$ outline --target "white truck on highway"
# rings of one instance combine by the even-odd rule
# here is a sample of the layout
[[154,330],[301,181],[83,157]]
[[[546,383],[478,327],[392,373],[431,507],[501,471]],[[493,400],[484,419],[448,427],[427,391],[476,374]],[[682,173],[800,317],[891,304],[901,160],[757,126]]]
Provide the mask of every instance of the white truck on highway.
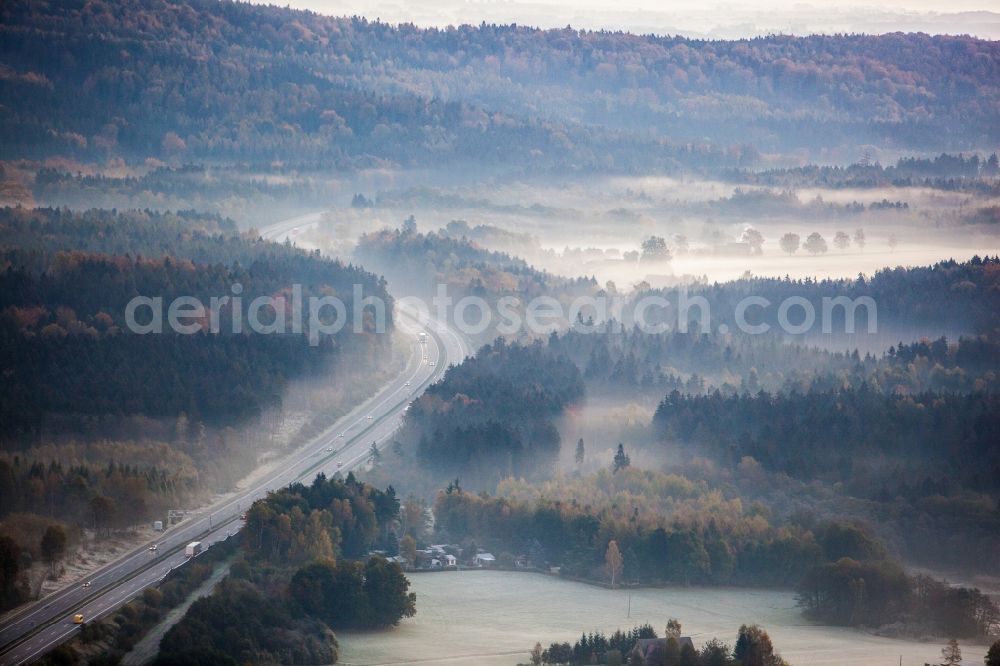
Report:
[[186,557],[191,558],[196,556],[202,552],[202,542],[195,541],[190,543],[186,546],[185,553]]

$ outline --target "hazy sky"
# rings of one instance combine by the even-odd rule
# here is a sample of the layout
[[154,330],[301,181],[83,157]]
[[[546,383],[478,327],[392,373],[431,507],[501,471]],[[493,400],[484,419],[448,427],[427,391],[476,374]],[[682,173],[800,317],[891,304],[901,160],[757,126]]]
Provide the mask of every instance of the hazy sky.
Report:
[[487,22],[517,23],[534,26],[623,29],[634,32],[729,38],[745,37],[776,32],[796,34],[843,32],[883,33],[896,31],[959,34],[970,34],[989,39],[1000,39],[1000,0],[883,0],[877,4],[863,0],[836,0],[824,3],[792,2],[777,0],[754,0],[747,2],[708,0],[622,0],[618,2],[587,0],[286,0],[290,6],[332,15],[361,15],[395,23],[405,21],[424,26]]

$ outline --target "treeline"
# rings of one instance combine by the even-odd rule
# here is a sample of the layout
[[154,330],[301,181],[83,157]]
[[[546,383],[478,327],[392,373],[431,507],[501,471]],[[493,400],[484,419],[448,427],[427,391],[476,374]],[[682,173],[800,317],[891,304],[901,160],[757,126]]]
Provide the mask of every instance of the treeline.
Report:
[[[396,296],[419,296],[432,308],[443,302],[448,314],[475,342],[488,343],[505,332],[504,326],[516,328],[527,319],[527,306],[534,298],[555,298],[565,309],[574,298],[594,295],[600,290],[594,277],[564,278],[534,267],[521,258],[503,252],[488,250],[465,235],[446,231],[419,233],[412,215],[399,229],[386,229],[361,235],[353,256],[366,266],[383,274]],[[478,304],[465,305],[461,300],[467,297],[477,299]],[[489,309],[486,313],[481,312],[482,302]],[[524,330],[515,330],[515,338],[523,334]],[[435,300],[444,297],[451,301]],[[537,318],[546,321],[544,314]]]
[[[124,4],[48,5],[20,2],[3,7],[0,56],[9,72],[0,81],[2,98],[16,101],[2,117],[0,132],[6,158],[48,155],[211,158],[259,162],[286,159],[338,167],[368,167],[388,164],[436,166],[445,160],[581,169],[667,168],[677,165],[753,165],[758,152],[824,148],[886,142],[920,149],[988,145],[996,143],[996,50],[993,43],[964,36],[890,35],[773,36],[737,41],[712,41],[566,29],[548,30],[486,24],[440,29],[332,17],[280,8],[190,0],[179,5],[131,1]],[[551,113],[541,119],[536,106],[540,95],[550,100]],[[120,110],[113,120],[106,116],[107,107]]]
[[473,543],[496,552],[526,557],[531,566],[546,570],[556,565],[564,575],[592,580],[609,580],[605,566],[609,541],[615,541],[623,560],[619,580],[631,584],[653,583],[767,585],[794,586],[816,565],[846,557],[882,557],[885,549],[862,528],[849,524],[825,523],[811,530],[795,524],[773,525],[759,512],[737,500],[725,500],[718,491],[679,476],[628,467],[613,473],[605,470],[593,476],[535,484],[509,479],[499,485],[497,497],[472,493],[453,486],[438,494],[434,507],[436,537],[458,543]]
[[307,208],[321,208],[329,205],[328,187],[321,175],[295,172],[295,178],[282,178],[295,170],[276,165],[258,165],[248,174],[246,165],[230,167],[187,164],[178,167],[160,166],[139,175],[116,176],[98,173],[92,174],[73,173],[67,168],[44,166],[35,173],[31,191],[35,201],[47,206],[67,206],[78,210],[98,206],[102,208],[133,209],[182,210],[186,208],[220,211],[222,215],[239,219],[245,223],[263,225],[274,220],[292,216]]
[[673,391],[658,406],[652,423],[659,439],[666,442],[697,443],[700,448],[731,465],[749,455],[767,468],[805,480],[818,479],[843,483],[850,489],[921,480],[928,475],[932,480],[947,479],[955,490],[965,488],[994,493],[1000,491],[1000,453],[994,443],[1000,439],[1000,395],[978,393],[968,395],[927,393],[910,396],[880,394],[864,388],[784,394],[685,395]]
[[[809,301],[816,316],[812,326],[806,334],[816,339],[843,340],[853,347],[864,343],[866,337],[889,336],[891,342],[914,330],[928,330],[933,336],[955,333],[992,335],[1000,326],[1000,257],[986,255],[963,262],[948,260],[924,267],[899,267],[882,269],[869,276],[860,275],[854,279],[800,279],[757,277],[724,283],[694,285],[687,290],[687,301],[699,296],[707,300],[708,309],[692,304],[687,311],[690,326],[697,326],[704,310],[714,332],[723,323],[732,331],[740,330],[735,318],[739,302],[749,296],[765,297],[770,305],[749,307],[745,312],[746,324],[752,326],[767,324],[772,332],[782,331],[778,319],[779,305],[788,298],[801,297]],[[643,289],[634,295],[634,300],[659,294],[674,306],[664,313],[660,308],[651,308],[646,312],[648,325],[666,323],[674,329],[678,324],[679,293],[672,289],[658,290]],[[823,298],[847,297],[852,300],[867,297],[874,301],[876,315],[862,304],[854,308],[854,335],[848,334],[845,307],[833,307],[829,317],[823,317]],[[788,314],[789,322],[797,326],[803,321],[801,309],[795,306]],[[877,318],[876,335],[867,333],[872,316]],[[822,327],[828,325],[832,334],[822,334]]]
[[272,493],[252,505],[242,535],[243,552],[231,568],[228,578],[209,596],[195,602],[181,621],[164,635],[156,665],[200,663],[336,663],[338,646],[332,629],[372,629],[392,626],[416,613],[416,599],[399,565],[378,556],[366,557],[372,546],[384,545],[398,526],[400,505],[391,487],[384,492],[359,482],[350,474],[344,481],[319,475],[310,485],[295,484]]
[[788,189],[800,187],[821,187],[839,189],[872,189],[890,187],[925,187],[948,190],[969,191],[985,194],[996,193],[998,185],[992,180],[1000,174],[1000,161],[995,153],[988,156],[943,153],[935,158],[900,157],[894,165],[883,165],[876,163],[857,163],[847,166],[827,166],[811,165],[800,167],[757,171],[739,170],[726,174],[726,178],[743,183]]
[[707,202],[691,202],[685,205],[688,211],[705,215],[719,215],[745,218],[749,216],[762,217],[766,216],[777,217],[783,216],[795,219],[805,218],[809,219],[824,218],[839,220],[857,218],[866,213],[875,213],[888,210],[904,211],[909,209],[907,202],[895,201],[891,202],[885,199],[866,202],[856,200],[844,203],[826,201],[819,195],[812,199],[804,201],[800,199],[797,193],[791,187],[777,191],[766,189],[744,189],[738,186],[730,196]]
[[474,295],[493,301],[502,296],[514,296],[526,301],[541,295],[557,296],[563,293],[589,293],[596,289],[596,281],[585,278],[569,279],[556,276],[533,267],[522,259],[505,253],[487,250],[465,235],[451,232],[418,233],[414,219],[397,229],[386,229],[362,235],[354,252],[359,261],[383,272],[399,291],[419,295],[433,295],[437,285],[443,284],[454,290],[448,294],[455,298],[466,295]]
[[612,395],[624,389],[658,396],[675,391],[685,394],[699,394],[718,389],[722,394],[824,390],[864,386],[881,393],[919,394],[930,391],[964,393],[1000,389],[1000,344],[991,336],[960,337],[956,343],[943,337],[893,345],[879,356],[869,353],[829,351],[804,345],[790,344],[773,333],[754,335],[703,333],[697,331],[652,333],[610,322],[601,330],[587,332],[573,328],[547,340],[550,351],[567,356],[579,367],[591,393]]
[[1000,609],[990,596],[974,588],[956,587],[922,575],[908,576],[901,567],[890,561],[859,561],[845,558],[816,567],[797,586],[799,603],[809,617],[831,624],[855,626],[880,626],[904,622],[913,627],[928,627],[934,634],[960,638],[982,638],[992,636],[1000,626]]
[[681,636],[682,625],[675,619],[669,619],[662,639],[658,638],[655,628],[648,624],[635,627],[628,631],[617,630],[608,637],[602,632],[584,633],[576,643],[553,643],[545,650],[537,643],[530,655],[530,663],[534,666],[582,666],[588,664],[606,664],[610,666],[634,665],[691,666],[788,666],[787,662],[776,652],[770,637],[765,630],[757,625],[741,625],[733,648],[716,638],[709,640],[698,651],[690,638]]
[[385,297],[384,286],[376,276],[360,267],[321,257],[318,252],[307,252],[288,243],[279,244],[250,234],[238,234],[234,221],[218,216],[191,211],[161,212],[146,210],[93,209],[75,212],[66,208],[43,208],[31,209],[0,207],[0,229],[4,251],[17,250],[26,254],[25,267],[38,274],[50,267],[60,253],[97,254],[152,259],[169,257],[218,270],[219,266],[239,271],[236,277],[243,278],[249,272],[269,290],[278,290],[291,278],[306,284],[322,283],[333,287],[345,298],[349,298],[353,284],[362,284],[366,295]]
[[[12,74],[0,79],[2,96],[22,101],[0,120],[5,157],[40,157],[57,154],[93,159],[108,157],[221,160],[267,164],[280,159],[311,168],[363,169],[387,165],[436,166],[443,160],[503,166],[514,163],[545,169],[554,167],[603,168],[609,154],[622,163],[665,169],[680,159],[709,164],[729,164],[732,160],[722,148],[672,145],[657,137],[582,126],[578,122],[516,114],[426,92],[407,92],[350,64],[359,54],[336,35],[373,26],[378,33],[385,25],[358,19],[336,19],[291,10],[192,0],[181,6],[192,22],[180,21],[170,5],[133,2],[122,5],[100,4],[84,9],[66,6],[45,11],[28,3],[4,7],[1,58]],[[121,113],[109,122],[104,109],[118,108]],[[300,27],[321,41],[304,39]],[[201,54],[213,53],[206,63]]]
[[[0,417],[4,437],[36,437],[55,414],[79,417],[140,414],[156,417],[175,417],[183,413],[192,419],[231,424],[277,402],[288,379],[319,370],[336,354],[352,354],[360,364],[374,364],[389,342],[375,332],[376,318],[365,317],[362,335],[355,335],[349,322],[335,338],[320,336],[321,345],[311,345],[304,334],[293,334],[292,284],[300,284],[303,303],[312,295],[338,293],[351,317],[355,283],[367,295],[384,299],[386,327],[391,327],[391,303],[383,283],[367,272],[292,248],[234,234],[230,221],[210,217],[133,212],[44,210],[3,209],[0,214],[4,242],[0,252],[0,364],[4,371]],[[170,301],[179,297],[194,297],[208,309],[212,298],[226,297],[214,325],[207,312],[184,322],[202,328],[197,335],[174,335],[166,321]],[[126,306],[136,296],[159,298],[163,335],[135,335],[126,326]],[[258,316],[264,324],[280,324],[279,332],[271,335],[239,334],[248,329],[249,308],[231,299],[237,292],[246,303],[259,296],[281,296],[287,305],[280,313],[268,304]],[[135,317],[143,325],[158,316],[144,306]]]
[[767,478],[801,492],[819,482],[837,488],[839,510],[872,521],[907,561],[932,566],[959,567],[967,571],[987,570],[1000,554],[1000,514],[998,510],[1000,460],[995,442],[1000,438],[997,393],[923,393],[911,395],[879,392],[862,385],[856,389],[835,388],[783,393],[680,395],[677,391],[665,397],[658,407],[651,426],[662,445],[719,461],[724,468],[757,467],[767,471],[757,482],[747,480],[742,489],[754,495],[771,495]]
[[444,377],[413,402],[405,420],[400,439],[415,442],[417,461],[437,475],[448,477],[459,475],[473,483],[489,487],[505,476],[534,476],[551,466],[560,451],[560,438],[554,422],[566,407],[583,397],[583,380],[576,366],[566,358],[549,350],[541,342],[526,346],[507,343],[499,337],[492,345],[486,345],[460,365],[449,368]]
[[[140,524],[153,515],[165,516],[167,508],[180,505],[183,499],[195,491],[198,480],[193,461],[183,453],[171,450],[165,445],[147,447],[146,457],[160,456],[160,465],[129,464],[112,462],[102,465],[82,461],[66,467],[56,460],[46,464],[39,461],[30,462],[17,455],[0,457],[0,518],[15,513],[39,514],[77,525],[99,530],[122,529]],[[128,451],[124,445],[115,448],[120,455]]]
[[977,589],[953,586],[922,576],[909,577],[867,526],[842,520],[769,522],[761,506],[745,505],[738,499],[724,499],[718,489],[679,476],[624,467],[586,477],[563,477],[537,485],[509,479],[499,485],[496,497],[468,492],[453,484],[439,493],[434,506],[436,538],[500,553],[499,562],[521,558],[529,566],[543,570],[558,567],[561,575],[614,584],[696,584],[795,587],[806,615],[831,623],[855,626],[880,626],[900,623],[909,632],[965,637],[989,636],[1000,622],[998,606]]
[[0,335],[0,364],[8,375],[0,392],[0,427],[6,440],[24,436],[31,439],[67,420],[50,418],[52,414],[70,416],[76,424],[93,416],[142,414],[153,418],[174,417],[184,414],[195,420],[224,425],[261,413],[265,407],[280,403],[282,391],[289,379],[317,371],[329,356],[329,349],[312,348],[302,339],[265,335],[255,336],[165,335],[142,337],[126,334],[97,338],[56,332],[33,336],[20,336],[4,331]]

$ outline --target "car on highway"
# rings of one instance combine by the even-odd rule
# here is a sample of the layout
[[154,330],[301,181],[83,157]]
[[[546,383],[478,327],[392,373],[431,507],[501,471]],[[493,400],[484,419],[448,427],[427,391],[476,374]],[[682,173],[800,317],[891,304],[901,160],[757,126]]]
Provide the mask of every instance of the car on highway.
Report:
[[87,581],[83,583],[82,587],[85,588],[89,588],[91,585],[91,581]]
[[80,613],[78,613],[73,616],[73,623],[75,624],[82,625],[84,622],[84,615]]
[[405,385],[407,387],[411,386],[411,382],[406,380]]
[[334,451],[333,447],[327,447],[326,450],[326,452],[332,452]]
[[344,438],[345,437],[345,433],[341,432],[339,436],[340,438]]
[[433,367],[437,364],[435,362],[431,361],[429,364],[429,366]]
[[367,420],[373,420],[373,416],[372,415],[368,415],[367,418]]
[[343,462],[339,462],[338,461],[337,466],[338,469],[343,467]]
[[158,547],[155,543],[148,548],[149,551],[154,552],[158,550]]

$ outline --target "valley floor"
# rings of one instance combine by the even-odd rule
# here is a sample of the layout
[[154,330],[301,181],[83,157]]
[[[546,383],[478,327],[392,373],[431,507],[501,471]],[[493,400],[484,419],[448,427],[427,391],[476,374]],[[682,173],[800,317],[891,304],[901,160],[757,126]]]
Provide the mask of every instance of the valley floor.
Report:
[[[689,587],[632,590],[611,590],[538,574],[486,571],[467,571],[409,575],[417,598],[417,615],[391,631],[372,633],[339,633],[341,663],[349,666],[452,665],[510,666],[528,661],[528,652],[537,640],[545,646],[554,641],[576,642],[584,631],[602,630],[607,633],[649,622],[661,634],[668,618],[677,617],[698,648],[714,636],[732,644],[742,623],[759,623],[769,632],[778,651],[795,666],[916,666],[940,662],[941,642],[922,643],[877,637],[854,629],[812,625],[801,616],[791,591]],[[965,665],[982,665],[985,646],[962,645]]]

